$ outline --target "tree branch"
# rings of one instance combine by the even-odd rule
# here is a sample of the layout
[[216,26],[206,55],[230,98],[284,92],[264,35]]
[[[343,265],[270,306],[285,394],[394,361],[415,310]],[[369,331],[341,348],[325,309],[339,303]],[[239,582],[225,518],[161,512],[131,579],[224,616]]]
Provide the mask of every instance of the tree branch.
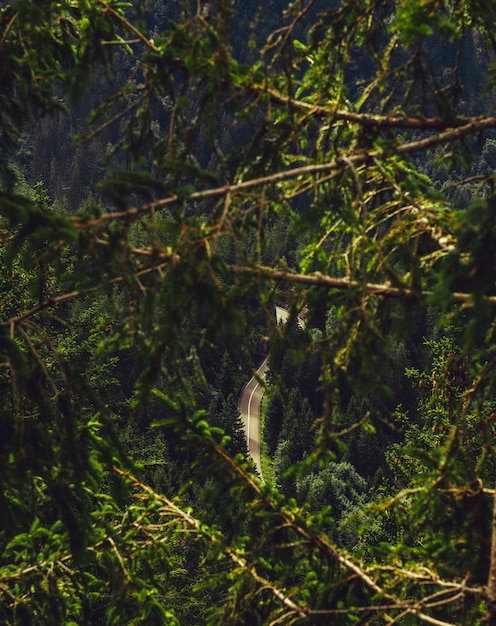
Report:
[[[258,266],[252,267],[248,266],[230,265],[230,271],[235,274],[249,274],[276,281],[320,287],[327,289],[348,290],[356,289],[371,295],[378,295],[389,298],[420,301],[432,297],[435,293],[431,291],[418,291],[406,288],[393,287],[388,284],[378,284],[358,281],[345,278],[337,278],[323,275],[319,271],[312,274],[302,274],[279,270],[264,266]],[[469,293],[452,292],[451,297],[454,304],[469,304],[473,299],[473,295]],[[496,308],[496,296],[488,296],[487,301]]]
[[267,94],[273,103],[290,106],[315,116],[329,118],[335,120],[351,122],[366,127],[408,129],[431,131],[441,131],[463,127],[472,124],[480,124],[485,128],[496,128],[496,117],[458,117],[450,119],[415,117],[411,117],[394,115],[388,116],[359,113],[309,103],[286,96],[273,89],[265,89],[261,87],[255,87],[254,91],[260,95]]
[[153,41],[148,39],[142,32],[131,23],[122,15],[106,2],[102,0],[98,0],[99,4],[105,7],[105,10],[115,17],[126,29],[135,34],[138,39],[147,47],[152,51],[156,53],[159,52],[158,48],[154,45]]
[[[129,274],[115,277],[108,280],[100,286],[81,290],[77,290],[56,296],[45,300],[26,311],[3,322],[0,322],[0,326],[6,326],[11,328],[38,313],[42,311],[55,306],[64,302],[86,294],[90,294],[110,285],[121,283],[130,278],[143,276],[156,271],[159,271],[165,267],[166,260],[156,265],[150,266]],[[161,255],[161,259],[169,259],[170,255]]]
[[[458,123],[450,122],[446,130],[415,141],[392,145],[365,151],[353,152],[347,155],[339,156],[335,159],[326,163],[306,165],[289,169],[233,184],[228,184],[192,193],[186,197],[174,194],[139,206],[130,207],[124,210],[105,214],[90,220],[84,220],[79,217],[73,217],[69,218],[75,228],[81,231],[87,230],[102,223],[119,219],[134,219],[142,215],[185,201],[200,201],[229,195],[234,196],[261,187],[273,185],[294,179],[309,176],[317,176],[342,171],[379,159],[388,159],[391,155],[395,156],[419,152],[447,143],[451,143],[457,139],[489,129],[496,128],[496,117],[489,118],[469,118],[465,120],[458,118]],[[440,124],[441,129],[445,127]]]
[[[239,555],[235,549],[226,547],[223,550],[227,557],[238,567],[249,574],[257,584],[264,588],[269,590],[285,607],[302,619],[306,618],[306,612],[291,600],[287,594],[265,579],[258,575],[254,567],[248,565],[245,559]],[[165,504],[168,512],[172,513],[200,534],[205,534],[206,528],[200,521],[176,505],[166,497],[153,491],[151,488],[142,483],[129,473],[114,466],[113,470],[117,473],[125,477],[150,496],[152,496]],[[218,543],[222,537],[220,532],[208,534],[210,541],[214,544]]]
[[490,564],[487,583],[487,609],[486,622],[487,626],[493,625],[496,621],[496,491],[493,500],[492,529],[490,555]]

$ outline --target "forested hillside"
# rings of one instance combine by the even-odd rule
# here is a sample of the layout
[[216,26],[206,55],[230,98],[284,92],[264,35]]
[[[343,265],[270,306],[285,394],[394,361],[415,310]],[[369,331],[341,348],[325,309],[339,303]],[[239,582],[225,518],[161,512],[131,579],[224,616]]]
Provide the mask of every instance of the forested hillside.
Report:
[[[495,391],[496,115],[496,15],[490,2],[420,0],[170,1],[0,1],[0,622],[13,625],[108,624],[380,624],[496,624],[496,404]],[[263,479],[250,457],[237,400],[243,386],[268,357],[262,420]],[[288,322],[277,324],[275,306],[288,310]]]

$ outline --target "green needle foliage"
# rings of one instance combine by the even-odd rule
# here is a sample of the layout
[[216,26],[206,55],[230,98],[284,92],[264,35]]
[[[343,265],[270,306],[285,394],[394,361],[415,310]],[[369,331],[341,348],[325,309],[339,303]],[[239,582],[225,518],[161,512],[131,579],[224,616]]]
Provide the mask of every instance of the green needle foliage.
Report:
[[[496,624],[496,535],[492,537],[495,455],[496,243],[494,182],[496,14],[491,2],[460,0],[366,0],[247,2],[19,0],[0,6],[0,622],[8,624],[468,624]],[[235,397],[270,351],[268,446],[274,457],[275,485],[263,482],[246,453]],[[276,304],[290,311],[286,325],[276,325]],[[404,382],[405,361],[415,394]]]

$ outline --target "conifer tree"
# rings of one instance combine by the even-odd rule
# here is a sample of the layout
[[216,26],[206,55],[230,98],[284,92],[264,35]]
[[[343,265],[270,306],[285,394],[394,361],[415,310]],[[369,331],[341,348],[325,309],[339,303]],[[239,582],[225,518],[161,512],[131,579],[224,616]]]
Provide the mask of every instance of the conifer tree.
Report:
[[[0,302],[0,621],[8,624],[178,623],[181,581],[195,594],[188,611],[208,624],[352,623],[493,624],[496,619],[496,524],[492,512],[494,455],[492,402],[495,380],[496,232],[493,164],[496,15],[490,2],[467,0],[311,0],[243,5],[230,0],[154,2],[155,16],[143,1],[18,1],[0,6],[0,284],[6,295]],[[238,346],[249,377],[268,349],[297,341],[290,330],[300,317],[316,331],[294,349],[295,364],[304,370],[307,357],[319,353],[318,412],[300,435],[304,460],[294,451],[296,422],[276,451],[287,488],[341,466],[347,435],[362,427],[373,433],[383,397],[391,407],[390,389],[381,373],[391,342],[428,334],[413,327],[430,312],[437,333],[451,329],[454,348],[433,368],[445,377],[423,415],[431,430],[419,429],[407,461],[419,470],[411,485],[392,473],[371,505],[355,498],[364,527],[357,543],[328,532],[328,509],[310,510],[256,475],[249,460],[231,455],[224,432],[198,400],[208,354],[222,353],[227,342]],[[91,90],[96,71],[109,87],[74,140],[83,154],[102,155],[101,180],[78,211],[69,215],[61,202],[25,189],[15,160],[28,124],[68,111]],[[170,457],[183,463],[177,494],[167,494],[147,483],[119,440],[120,421],[137,417],[160,432]],[[343,428],[343,405],[374,393],[371,410]],[[89,377],[75,336],[84,329],[97,355]],[[413,426],[398,410],[387,423],[410,437]],[[111,371],[124,395],[110,400],[102,378]],[[291,314],[287,326],[277,326],[273,309],[282,303]],[[46,171],[72,167],[49,156]],[[99,311],[84,327],[75,312]],[[273,235],[283,223],[284,242],[276,246]],[[432,447],[433,427],[446,429]]]

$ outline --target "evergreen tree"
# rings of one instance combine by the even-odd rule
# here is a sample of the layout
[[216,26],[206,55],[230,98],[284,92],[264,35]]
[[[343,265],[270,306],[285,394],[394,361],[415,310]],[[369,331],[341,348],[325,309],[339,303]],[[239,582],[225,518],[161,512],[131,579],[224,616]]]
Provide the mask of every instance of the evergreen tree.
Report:
[[[492,624],[496,619],[496,535],[493,513],[495,329],[495,201],[491,148],[496,124],[492,111],[496,82],[492,57],[496,19],[492,3],[466,0],[315,0],[242,5],[231,0],[155,2],[156,20],[143,0],[82,2],[20,0],[0,6],[0,252],[4,297],[0,303],[0,521],[0,621],[8,624],[178,623],[179,619],[218,623],[361,623]],[[385,366],[398,347],[417,343],[433,310],[430,340],[438,340],[431,373],[412,363],[411,374],[429,386],[416,414],[395,411],[408,445],[390,449],[390,466],[372,506],[367,506],[359,474],[347,462],[346,440],[362,427],[374,431],[402,387]],[[276,445],[277,417],[269,432],[280,489],[261,481],[243,454],[234,457],[224,434],[233,427],[231,442],[240,435],[232,387],[240,371],[255,369],[268,347],[284,407]],[[51,194],[70,180],[80,196],[65,200],[22,185],[16,157],[50,179]],[[341,519],[371,521],[361,532],[350,520],[350,533],[329,531],[328,499]],[[235,345],[239,367],[216,378],[213,363]],[[67,163],[67,141],[52,130],[77,126],[75,162]],[[34,121],[47,142],[47,159],[24,133]],[[370,414],[344,413],[351,399],[365,398]],[[276,325],[274,306],[283,304],[291,313],[287,328]],[[165,476],[145,468],[157,460],[171,466]],[[76,125],[75,104],[87,105],[87,120]],[[97,105],[87,97],[96,84],[103,97]],[[455,328],[449,348],[439,338]],[[129,455],[135,431],[140,454]],[[316,510],[298,503],[298,491]]]

